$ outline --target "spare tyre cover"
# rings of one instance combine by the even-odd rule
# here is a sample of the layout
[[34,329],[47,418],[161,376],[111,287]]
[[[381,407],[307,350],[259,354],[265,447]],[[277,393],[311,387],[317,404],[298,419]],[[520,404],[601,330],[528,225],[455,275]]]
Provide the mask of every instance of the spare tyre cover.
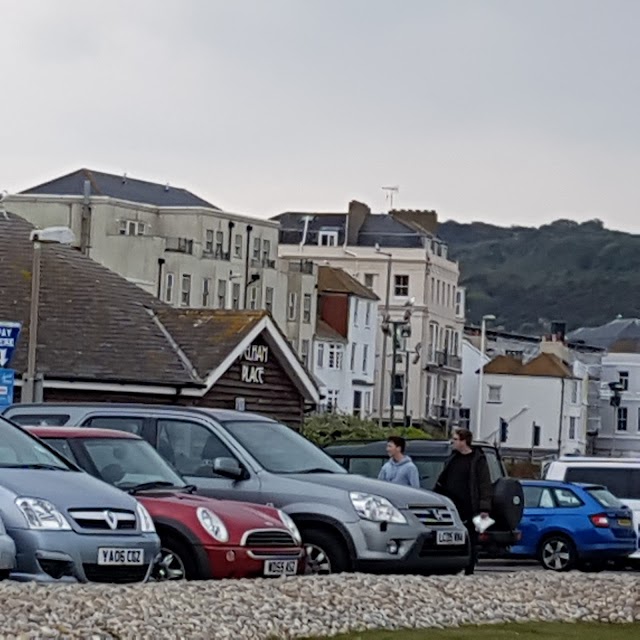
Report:
[[522,517],[524,506],[524,497],[522,485],[516,478],[499,478],[493,486],[493,491],[492,510],[491,515],[496,522],[495,529],[504,529],[515,530],[518,526]]

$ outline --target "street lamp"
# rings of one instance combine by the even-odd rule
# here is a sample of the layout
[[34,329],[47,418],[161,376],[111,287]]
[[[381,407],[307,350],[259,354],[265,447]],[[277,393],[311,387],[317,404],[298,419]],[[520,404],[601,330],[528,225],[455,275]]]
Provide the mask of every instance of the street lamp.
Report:
[[391,279],[393,257],[392,253],[385,252],[381,251],[379,244],[375,244],[375,252],[388,257],[387,264],[385,305],[384,318],[382,325],[383,333],[383,344],[382,349],[381,372],[379,406],[379,413],[378,424],[382,428],[384,408],[386,369],[388,327],[390,318],[389,315]]
[[490,314],[482,316],[481,331],[481,345],[480,343],[481,359],[479,373],[477,398],[476,427],[474,437],[478,439],[481,433],[483,401],[483,380],[484,358],[486,347],[486,325],[488,321],[494,321],[497,316]]
[[71,244],[76,240],[73,231],[67,227],[59,226],[31,231],[30,240],[33,244],[32,280],[29,329],[27,369],[21,396],[21,402],[36,402],[35,392],[36,382],[37,358],[38,322],[39,314],[40,280],[42,244]]

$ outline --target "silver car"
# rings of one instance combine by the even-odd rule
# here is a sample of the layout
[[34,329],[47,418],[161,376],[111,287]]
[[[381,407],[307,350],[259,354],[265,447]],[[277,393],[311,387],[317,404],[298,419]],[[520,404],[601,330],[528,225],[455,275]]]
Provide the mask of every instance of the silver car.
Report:
[[0,518],[0,580],[7,578],[15,566],[16,554],[15,544],[10,536],[6,532],[3,521]]
[[160,543],[152,520],[145,508],[129,495],[81,471],[40,441],[4,419],[0,419],[0,512],[8,535],[13,539],[17,551],[15,568],[11,575],[11,579],[65,582],[139,582],[148,579],[160,551]]

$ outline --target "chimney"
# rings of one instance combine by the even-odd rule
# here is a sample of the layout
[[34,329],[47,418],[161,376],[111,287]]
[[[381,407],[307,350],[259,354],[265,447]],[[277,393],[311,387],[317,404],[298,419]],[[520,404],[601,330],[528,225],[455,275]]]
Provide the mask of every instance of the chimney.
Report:
[[566,323],[559,321],[555,321],[551,323],[551,340],[560,342],[564,343],[565,339],[566,331]]
[[388,213],[398,220],[418,230],[432,235],[436,235],[438,226],[437,212],[434,210],[393,210]]
[[505,355],[512,358],[516,360],[522,364],[524,359],[524,352],[521,350],[505,350]]
[[350,201],[347,217],[347,232],[345,238],[347,245],[357,245],[358,238],[360,230],[366,218],[372,212],[366,204],[355,201]]

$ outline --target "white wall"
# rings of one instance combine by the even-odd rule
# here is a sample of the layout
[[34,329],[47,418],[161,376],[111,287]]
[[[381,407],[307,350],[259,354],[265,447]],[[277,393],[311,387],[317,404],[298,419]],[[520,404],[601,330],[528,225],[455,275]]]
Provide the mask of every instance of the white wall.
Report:
[[462,368],[460,396],[461,408],[470,410],[470,421],[469,426],[473,433],[477,433],[477,398],[479,378],[478,372],[480,368],[489,362],[490,358],[486,355],[482,355],[479,349],[474,346],[468,340],[464,339],[462,345]]

